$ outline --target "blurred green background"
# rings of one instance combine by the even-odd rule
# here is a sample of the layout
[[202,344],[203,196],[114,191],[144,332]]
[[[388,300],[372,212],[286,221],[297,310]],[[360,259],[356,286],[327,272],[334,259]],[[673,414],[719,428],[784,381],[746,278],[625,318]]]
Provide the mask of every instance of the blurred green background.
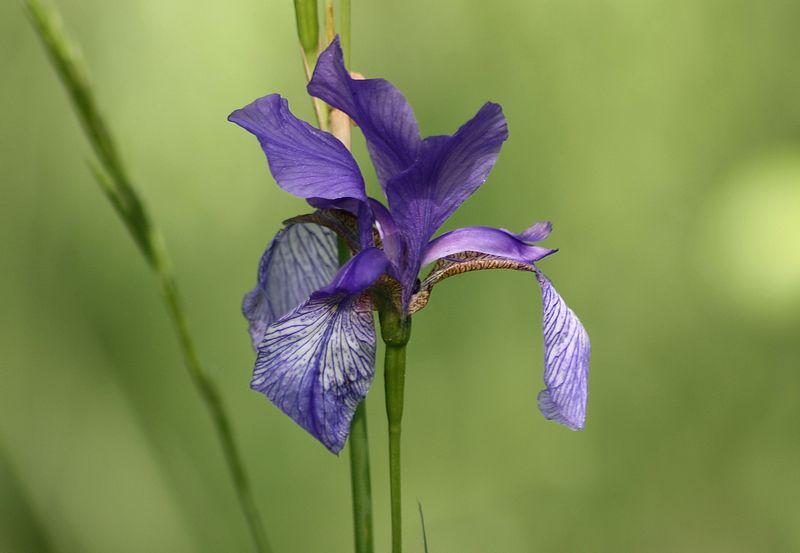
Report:
[[[451,133],[489,99],[503,104],[511,134],[490,180],[445,227],[481,224],[517,229],[544,218],[556,224],[548,244],[561,250],[541,265],[586,325],[593,343],[587,428],[578,434],[542,419],[535,406],[542,370],[539,296],[530,274],[495,271],[471,274],[442,284],[415,321],[409,363],[404,441],[405,534],[408,552],[422,551],[416,499],[423,503],[432,553],[800,551],[800,3],[786,0],[569,0],[356,2],[353,7],[353,66],[365,75],[388,77],[410,98],[425,134]],[[92,156],[57,79],[17,2],[0,3],[0,165],[4,179],[0,199],[0,552],[250,552],[250,543],[211,425],[185,374],[154,280],[91,177],[85,161]],[[334,457],[247,386],[253,357],[238,303],[254,281],[259,255],[283,219],[306,208],[274,185],[255,140],[225,120],[228,112],[268,92],[281,91],[299,114],[311,121],[289,0],[229,2],[61,0],[59,4],[72,37],[80,42],[99,97],[136,181],[164,230],[203,357],[224,390],[275,551],[347,553],[352,547],[347,456]],[[388,549],[388,500],[382,384],[378,375],[368,402],[379,551]],[[362,141],[356,141],[357,158],[375,187]]]

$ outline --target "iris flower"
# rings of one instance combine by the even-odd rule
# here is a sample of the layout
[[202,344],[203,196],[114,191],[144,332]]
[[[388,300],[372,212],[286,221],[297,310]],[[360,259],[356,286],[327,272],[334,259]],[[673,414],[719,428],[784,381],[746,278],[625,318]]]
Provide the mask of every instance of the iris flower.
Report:
[[[538,405],[544,416],[578,431],[584,427],[590,345],[583,326],[535,263],[556,251],[536,244],[549,236],[551,223],[538,223],[519,233],[483,226],[460,228],[433,238],[439,228],[487,178],[509,133],[500,105],[487,103],[452,135],[421,138],[413,111],[402,94],[384,79],[356,80],[346,71],[338,38],[320,55],[307,92],[348,115],[361,128],[388,207],[366,194],[362,173],[348,149],[335,137],[294,117],[283,97],[272,93],[232,113],[228,119],[257,136],[275,180],[283,190],[305,199],[317,211],[290,219],[271,241],[261,259],[255,288],[244,297],[243,308],[257,356],[251,385],[334,453],[340,452],[347,438],[354,412],[371,387],[375,369],[376,337],[373,310],[384,301],[405,318],[425,307],[434,286],[446,277],[474,270],[502,268],[533,272],[543,299],[544,373],[545,389],[538,394]],[[336,240],[343,240],[353,256],[340,268]],[[432,269],[422,281],[417,277],[423,267],[433,264]]]

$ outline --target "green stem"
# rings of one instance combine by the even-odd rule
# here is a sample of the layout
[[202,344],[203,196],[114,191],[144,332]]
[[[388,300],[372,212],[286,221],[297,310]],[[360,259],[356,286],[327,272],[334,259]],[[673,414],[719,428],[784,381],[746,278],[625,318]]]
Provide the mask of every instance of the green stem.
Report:
[[340,35],[345,65],[350,70],[350,56],[351,20],[351,0],[340,0]]
[[38,0],[26,0],[26,6],[33,25],[70,98],[89,141],[97,156],[99,164],[91,162],[91,167],[103,191],[124,223],[152,269],[158,278],[166,307],[175,330],[189,376],[206,407],[214,425],[239,502],[251,532],[258,553],[270,553],[271,549],[261,522],[242,460],[234,438],[230,421],[218,389],[202,365],[190,334],[167,253],[161,235],[128,176],[105,120],[101,116],[84,71],[73,48],[61,30],[58,15],[54,10],[45,8]]
[[363,401],[358,407],[352,421],[349,442],[354,529],[355,545],[355,553],[373,553],[374,549],[373,541],[373,535],[370,466],[367,432],[366,403]]
[[401,427],[403,410],[406,357],[406,346],[410,337],[411,319],[392,309],[380,310],[381,334],[386,345],[385,356],[385,391],[389,438],[390,485],[392,540],[392,553],[402,553],[402,512],[401,489]]
[[[372,510],[371,482],[366,407],[365,399],[358,405],[352,421],[348,444],[350,459],[352,500],[355,548],[356,553],[373,553],[374,549]],[[344,265],[350,257],[350,252],[345,240],[339,237],[337,241],[339,265]]]

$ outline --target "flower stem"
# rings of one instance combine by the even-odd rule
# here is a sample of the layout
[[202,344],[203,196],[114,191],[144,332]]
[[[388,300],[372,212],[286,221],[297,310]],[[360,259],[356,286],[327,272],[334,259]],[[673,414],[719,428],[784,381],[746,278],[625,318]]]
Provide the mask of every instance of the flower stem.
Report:
[[341,42],[345,64],[348,69],[350,69],[350,49],[351,27],[351,0],[340,0],[340,32]]
[[[355,553],[374,553],[372,510],[371,482],[366,407],[366,399],[358,405],[352,421],[348,444],[350,459],[352,500],[354,528]],[[339,266],[344,265],[351,256],[347,244],[340,236],[337,241]]]
[[334,11],[334,0],[325,0],[325,41],[324,43],[326,47],[332,42],[336,34],[335,18]]
[[406,357],[406,346],[410,337],[411,319],[392,309],[380,310],[380,320],[382,337],[386,345],[385,356],[385,391],[389,436],[390,490],[391,503],[392,553],[402,553],[402,513],[401,490],[401,426],[403,410]]
[[354,527],[355,549],[356,553],[374,553],[372,514],[371,487],[369,454],[367,432],[366,404],[363,400],[357,409],[352,422],[349,440],[349,446]]
[[258,553],[270,553],[271,549],[261,522],[242,460],[234,438],[230,421],[219,390],[201,363],[188,327],[167,252],[159,231],[129,178],[104,119],[100,114],[85,73],[72,46],[67,40],[60,27],[57,13],[52,9],[47,9],[37,0],[26,0],[26,7],[32,23],[68,93],[86,135],[97,156],[98,162],[91,162],[91,167],[98,182],[158,279],[167,310],[173,325],[190,379],[204,402],[214,425],[240,505],[250,529]]

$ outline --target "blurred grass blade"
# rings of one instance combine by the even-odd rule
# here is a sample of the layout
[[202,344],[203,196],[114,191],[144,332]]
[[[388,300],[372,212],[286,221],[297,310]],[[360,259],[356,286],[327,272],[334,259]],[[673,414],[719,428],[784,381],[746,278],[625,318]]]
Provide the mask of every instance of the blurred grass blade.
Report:
[[315,59],[318,46],[319,36],[319,28],[317,0],[294,0],[298,37],[304,52],[311,65]]
[[243,463],[234,439],[230,421],[218,390],[201,363],[187,325],[174,277],[171,272],[169,259],[158,229],[151,219],[128,177],[109,130],[99,111],[87,77],[76,52],[63,33],[57,12],[52,8],[45,7],[39,0],[25,0],[25,5],[34,28],[42,42],[52,63],[67,91],[83,128],[99,162],[90,161],[90,167],[101,189],[108,198],[159,279],[164,300],[176,333],[189,375],[198,393],[204,401],[216,430],[239,501],[259,553],[270,553],[271,549],[262,526]]
[[80,62],[78,54],[66,39],[61,29],[60,20],[56,12],[47,8],[37,0],[27,0],[26,5],[30,17],[52,63],[65,87],[78,114],[80,122],[99,161],[109,177],[108,182],[110,186],[106,193],[112,200],[146,258],[152,265],[155,261],[154,253],[150,248],[149,234],[151,227],[149,219],[125,172],[109,131],[100,113],[88,82],[87,74]]
[[424,553],[429,553],[427,537],[424,516],[421,501],[417,500],[421,524],[422,533],[423,541],[423,547]]

